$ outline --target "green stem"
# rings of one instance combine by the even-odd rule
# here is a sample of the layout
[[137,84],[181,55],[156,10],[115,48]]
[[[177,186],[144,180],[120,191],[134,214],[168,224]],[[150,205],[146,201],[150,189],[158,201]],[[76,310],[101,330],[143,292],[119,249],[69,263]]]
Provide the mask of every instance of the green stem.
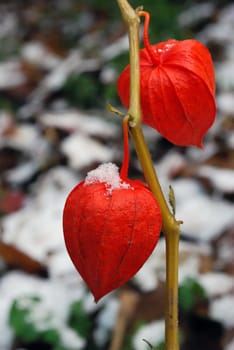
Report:
[[141,126],[137,126],[135,127],[130,127],[130,129],[135,149],[143,171],[146,180],[151,190],[157,199],[159,203],[163,218],[163,232],[167,232],[170,227],[174,222],[174,217],[171,213],[168,206],[161,188],[156,172],[154,168],[152,160],[147,146],[145,140],[142,130]]
[[170,234],[166,234],[166,262],[167,266],[166,273],[166,308],[165,346],[165,350],[179,350],[178,329],[178,270],[179,248],[179,226],[177,227],[175,226],[174,230],[171,230]]
[[140,42],[138,34],[136,35],[139,31],[139,25],[140,21],[139,17],[136,12],[129,4],[127,0],[117,0],[119,6],[122,13],[123,18],[127,26],[128,35],[129,39],[129,43],[130,51],[129,49],[130,61],[130,103],[128,112],[129,116],[129,125],[134,126],[141,122],[140,96],[140,78],[139,80],[140,72],[139,49]]
[[178,337],[178,249],[179,245],[180,221],[177,221],[171,212],[163,193],[156,173],[152,162],[151,157],[142,132],[141,123],[140,94],[140,72],[139,49],[139,12],[135,11],[129,4],[127,0],[117,0],[125,22],[127,26],[129,39],[130,63],[130,100],[128,113],[130,130],[134,145],[147,182],[152,192],[159,203],[163,219],[163,231],[165,235],[166,247],[166,299],[165,322],[165,350],[179,350]]
[[165,322],[165,350],[179,350],[178,337],[178,257],[179,240],[180,226],[180,222],[176,220],[170,211],[164,196],[155,170],[152,162],[151,157],[142,132],[141,127],[135,127],[130,129],[134,145],[146,180],[152,192],[156,198],[160,206],[163,219],[163,225],[162,229],[164,233],[166,242],[166,299]]

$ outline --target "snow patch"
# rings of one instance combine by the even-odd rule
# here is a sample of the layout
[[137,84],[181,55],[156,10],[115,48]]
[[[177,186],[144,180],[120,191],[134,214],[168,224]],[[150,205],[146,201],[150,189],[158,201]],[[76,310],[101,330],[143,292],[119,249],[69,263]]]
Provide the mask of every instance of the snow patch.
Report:
[[199,175],[209,178],[212,183],[216,189],[222,192],[229,193],[230,193],[234,192],[234,171],[230,169],[221,169],[217,167],[211,166],[201,166],[199,171],[198,172]]
[[52,69],[58,65],[60,62],[61,64],[61,59],[56,55],[51,52],[50,51],[42,42],[36,41],[31,41],[33,42],[29,42],[23,46],[21,52],[22,58],[31,63],[42,68],[47,69]]
[[62,344],[65,348],[69,348],[71,350],[75,349],[73,350],[81,349],[85,346],[86,342],[83,338],[78,335],[73,329],[66,327],[64,327],[64,328],[59,331],[61,331],[60,336],[61,336]]
[[[3,233],[2,237],[5,243],[13,244],[20,250],[37,260],[46,264],[50,262],[51,256],[48,252],[53,252],[53,255],[61,250],[65,253],[65,249],[61,221],[64,205],[68,192],[77,182],[77,177],[70,171],[62,167],[57,167],[50,171],[39,179],[34,185],[35,196],[29,197],[24,207],[19,211],[6,216],[2,220]],[[67,259],[68,264],[66,268],[69,269],[73,266]],[[66,269],[64,265],[63,271]]]
[[116,137],[118,130],[115,124],[107,121],[103,116],[101,117],[79,111],[72,110],[64,111],[59,111],[49,112],[43,113],[40,117],[40,121],[43,126],[49,127],[53,127],[70,131],[78,132],[87,136],[89,135],[97,137],[113,138]]
[[105,183],[108,193],[111,194],[114,189],[129,189],[131,188],[129,184],[124,182],[120,177],[118,167],[113,163],[104,163],[106,164],[102,164],[95,169],[89,172],[88,173],[86,177],[84,185],[88,185],[96,183]]
[[200,275],[199,280],[199,282],[203,287],[206,291],[207,295],[211,298],[222,294],[231,292],[234,287],[234,282],[233,278],[226,274],[222,273],[217,273],[212,272]]
[[144,339],[154,346],[160,344],[164,339],[164,328],[165,330],[164,320],[160,320],[151,323],[145,326],[141,327],[139,331],[134,335],[133,342],[133,348],[136,350],[145,350],[149,348],[149,346],[142,340]]
[[113,157],[113,151],[90,137],[86,136],[80,134],[76,132],[66,138],[61,144],[61,150],[64,155],[68,158],[69,165],[74,169],[79,170],[83,168],[91,165],[96,162],[105,162],[110,161]]
[[24,73],[23,73],[21,69],[21,65],[20,61],[12,60],[13,61],[8,60],[7,62],[1,62],[0,65],[0,88],[3,89],[18,87],[26,82],[26,77]]
[[234,206],[228,202],[224,200],[220,200],[219,198],[210,198],[207,196],[199,193],[196,197],[195,195],[188,200],[183,203],[177,203],[177,217],[184,221],[182,228],[183,233],[187,236],[194,237],[199,240],[208,242],[218,237],[225,230],[232,226],[234,221],[233,214],[234,210]]
[[234,325],[234,315],[233,310],[234,300],[234,296],[232,295],[228,295],[224,297],[214,300],[211,304],[210,309],[210,313],[211,317],[223,323],[224,324],[226,328],[232,328]]
[[207,2],[202,3],[194,5],[194,6],[189,7],[189,9],[182,12],[178,17],[178,22],[181,27],[188,27],[199,24],[200,23],[204,20],[208,19],[214,14],[215,10],[215,5],[211,3]]
[[[0,316],[0,334],[5,336],[0,338],[0,349],[10,349],[13,338],[13,335],[8,323],[9,310],[10,310],[13,300],[17,298],[22,308],[28,308],[31,310],[29,314],[30,321],[34,323],[37,329],[44,329],[50,326],[58,331],[65,346],[71,350],[81,348],[85,343],[85,339],[81,338],[78,334],[74,334],[72,330],[68,327],[67,322],[69,315],[69,308],[72,302],[79,299],[78,294],[74,295],[70,288],[57,279],[45,280],[32,276],[26,274],[22,272],[15,272],[13,271],[4,276],[0,282],[0,293],[1,297],[0,302],[1,311]],[[37,303],[31,303],[31,296],[38,296],[41,300]],[[76,342],[76,347],[74,346]]]

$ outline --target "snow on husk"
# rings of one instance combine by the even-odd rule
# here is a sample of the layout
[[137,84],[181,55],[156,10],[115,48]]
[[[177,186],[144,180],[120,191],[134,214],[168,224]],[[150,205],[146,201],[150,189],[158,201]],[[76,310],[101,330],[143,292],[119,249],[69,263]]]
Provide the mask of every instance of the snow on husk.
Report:
[[129,189],[130,185],[122,180],[120,177],[118,168],[115,164],[111,163],[105,163],[100,165],[95,169],[89,172],[88,173],[85,179],[84,186],[90,185],[96,183],[105,183],[105,185],[109,193],[110,193],[115,189]]

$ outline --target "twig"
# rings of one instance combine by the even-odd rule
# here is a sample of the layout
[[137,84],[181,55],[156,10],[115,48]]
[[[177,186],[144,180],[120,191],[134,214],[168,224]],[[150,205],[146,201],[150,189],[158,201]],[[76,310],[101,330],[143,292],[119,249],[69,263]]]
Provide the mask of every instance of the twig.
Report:
[[120,295],[120,307],[118,315],[116,324],[114,329],[110,347],[109,350],[120,350],[122,347],[123,342],[125,333],[130,319],[135,309],[137,303],[139,299],[139,297],[138,293],[131,291],[126,290],[122,290]]

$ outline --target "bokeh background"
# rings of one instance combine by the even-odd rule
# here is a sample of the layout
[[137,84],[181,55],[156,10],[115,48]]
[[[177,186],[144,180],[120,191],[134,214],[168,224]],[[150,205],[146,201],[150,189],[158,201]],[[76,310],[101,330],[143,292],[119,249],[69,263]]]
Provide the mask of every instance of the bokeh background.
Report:
[[[0,5],[0,350],[40,349],[63,350],[132,350],[163,349],[165,292],[165,246],[163,236],[151,257],[133,279],[122,288],[108,295],[97,304],[72,265],[65,249],[61,224],[63,207],[67,195],[74,185],[84,178],[88,171],[105,162],[113,162],[120,166],[122,159],[122,136],[120,119],[106,111],[106,101],[121,109],[116,90],[116,81],[119,73],[128,62],[128,43],[125,29],[116,1],[86,0],[36,0],[1,0]],[[151,11],[150,38],[152,43],[172,38],[197,38],[210,49],[215,64],[217,87],[217,119],[204,140],[204,149],[175,147],[150,128],[143,128],[166,197],[170,184],[174,188],[177,204],[176,217],[183,220],[180,248],[179,298],[181,350],[234,350],[234,118],[234,1],[209,1],[135,0],[130,3],[135,7],[143,5],[145,10]],[[144,179],[132,146],[129,177]],[[114,348],[116,340],[120,344]]]

